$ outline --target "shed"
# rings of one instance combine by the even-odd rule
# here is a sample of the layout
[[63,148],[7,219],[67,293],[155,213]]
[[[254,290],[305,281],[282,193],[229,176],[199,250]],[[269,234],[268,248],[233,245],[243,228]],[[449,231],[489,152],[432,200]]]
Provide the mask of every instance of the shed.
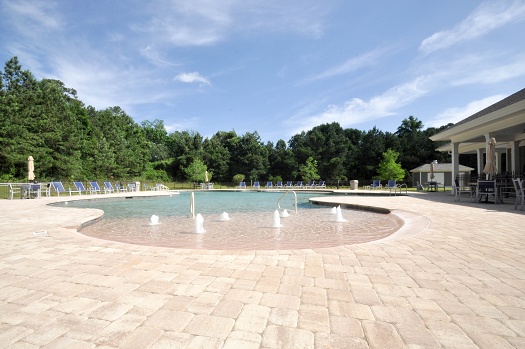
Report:
[[[438,163],[434,165],[434,181],[441,183],[445,186],[452,186],[453,184],[452,172],[453,164],[451,163]],[[424,184],[430,182],[430,163],[427,163],[420,166],[411,170],[413,183],[418,183]],[[469,178],[471,173],[474,169],[470,167],[459,164],[459,178]]]

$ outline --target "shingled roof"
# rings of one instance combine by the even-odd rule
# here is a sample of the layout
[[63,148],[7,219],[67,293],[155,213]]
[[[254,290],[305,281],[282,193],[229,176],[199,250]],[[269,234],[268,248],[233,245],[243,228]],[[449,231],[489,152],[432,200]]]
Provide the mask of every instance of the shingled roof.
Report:
[[490,106],[458,122],[451,127],[459,126],[460,125],[466,123],[493,112],[511,105],[523,100],[525,100],[525,88],[521,90]]

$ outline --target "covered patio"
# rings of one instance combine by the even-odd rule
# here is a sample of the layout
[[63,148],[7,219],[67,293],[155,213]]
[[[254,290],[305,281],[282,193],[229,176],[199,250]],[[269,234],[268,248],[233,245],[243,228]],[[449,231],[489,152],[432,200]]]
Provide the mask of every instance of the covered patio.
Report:
[[525,171],[525,88],[474,114],[443,131],[429,138],[433,141],[444,141],[449,143],[437,149],[451,154],[452,169],[452,178],[460,178],[459,154],[477,154],[477,170],[478,176],[482,176],[485,163],[485,155],[489,149],[489,139],[496,138],[496,165],[498,169],[497,176],[513,178],[522,178]]

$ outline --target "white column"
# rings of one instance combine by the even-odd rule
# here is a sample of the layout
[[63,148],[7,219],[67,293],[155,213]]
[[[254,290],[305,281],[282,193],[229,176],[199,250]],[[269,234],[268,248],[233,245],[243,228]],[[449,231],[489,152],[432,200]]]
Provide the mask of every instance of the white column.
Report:
[[477,154],[477,172],[479,177],[481,177],[483,174],[484,163],[483,160],[484,148],[480,148],[476,150]]
[[512,173],[514,176],[518,173],[519,169],[519,145],[520,141],[511,141],[510,144],[510,155],[511,169]]
[[[452,142],[451,145],[451,158],[452,162],[451,177],[452,183],[453,189],[454,187],[454,181],[459,175],[459,142]],[[450,191],[453,196],[455,193],[454,189]]]

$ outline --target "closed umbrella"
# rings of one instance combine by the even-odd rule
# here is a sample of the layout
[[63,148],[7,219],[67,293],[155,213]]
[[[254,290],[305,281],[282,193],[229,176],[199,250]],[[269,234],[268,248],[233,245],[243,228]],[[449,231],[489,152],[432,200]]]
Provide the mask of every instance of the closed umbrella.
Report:
[[435,170],[434,167],[434,162],[430,163],[430,175],[431,181],[433,181],[435,177],[434,170]]
[[495,145],[496,147],[496,142],[495,138],[491,138],[488,143],[489,147],[488,151],[486,155],[486,163],[482,173],[484,173],[490,176],[494,176],[498,171],[497,167],[496,166],[496,152]]
[[208,173],[208,171],[205,171],[205,181],[206,183],[209,182]]
[[32,156],[29,156],[28,159],[28,179],[29,181],[33,181],[35,179],[34,170],[34,160]]

